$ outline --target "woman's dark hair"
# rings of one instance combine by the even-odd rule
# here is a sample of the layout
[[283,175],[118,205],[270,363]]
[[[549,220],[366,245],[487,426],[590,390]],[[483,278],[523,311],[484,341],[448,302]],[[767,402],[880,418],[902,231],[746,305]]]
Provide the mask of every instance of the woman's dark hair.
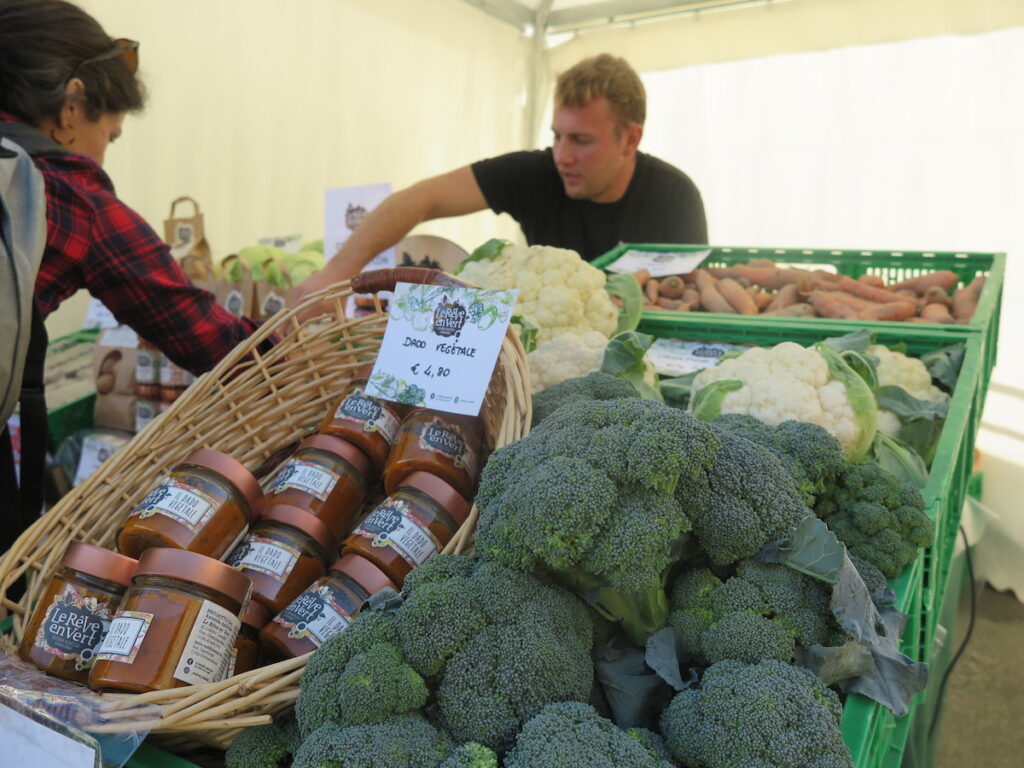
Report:
[[145,100],[145,89],[136,75],[120,56],[87,63],[91,59],[112,50],[114,42],[95,19],[78,7],[63,0],[0,0],[0,109],[36,126],[45,118],[58,118],[65,101],[65,86],[73,76],[81,79],[85,87],[85,113],[92,121],[105,114],[141,111]]

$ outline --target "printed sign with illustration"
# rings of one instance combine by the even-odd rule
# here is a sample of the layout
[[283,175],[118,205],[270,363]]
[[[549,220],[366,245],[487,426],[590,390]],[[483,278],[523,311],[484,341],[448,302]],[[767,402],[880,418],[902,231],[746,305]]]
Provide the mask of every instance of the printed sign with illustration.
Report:
[[[325,190],[324,256],[329,261],[366,216],[372,210],[391,194],[391,185],[387,183]],[[396,253],[394,248],[389,248],[371,259],[362,271],[392,268],[396,266]],[[358,315],[360,309],[365,311],[373,306],[372,298],[365,296],[350,296],[346,303],[345,312],[350,317]],[[382,299],[389,296],[381,294]]]
[[711,248],[694,251],[661,251],[630,249],[624,253],[612,263],[605,267],[606,271],[614,273],[633,273],[645,269],[653,279],[671,275],[688,274],[702,265],[712,254]]
[[369,395],[406,404],[467,415],[477,415],[481,408],[502,341],[516,303],[518,291],[474,289],[461,287],[398,283],[389,311],[389,320],[381,348],[366,390]]

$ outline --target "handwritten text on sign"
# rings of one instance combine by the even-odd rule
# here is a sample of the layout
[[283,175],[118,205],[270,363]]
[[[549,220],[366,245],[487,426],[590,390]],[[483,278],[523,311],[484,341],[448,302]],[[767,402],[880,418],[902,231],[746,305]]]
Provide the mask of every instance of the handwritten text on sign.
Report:
[[518,294],[517,290],[489,290],[458,287],[399,283],[389,308],[389,319],[382,345],[372,374],[367,386],[367,394],[402,403],[467,415],[475,415],[479,413]]

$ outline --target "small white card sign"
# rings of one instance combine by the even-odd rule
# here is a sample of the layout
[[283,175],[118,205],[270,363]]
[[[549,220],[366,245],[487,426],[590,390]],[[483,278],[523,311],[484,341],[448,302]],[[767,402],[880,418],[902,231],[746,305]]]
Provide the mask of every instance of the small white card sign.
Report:
[[622,254],[616,261],[605,267],[606,271],[616,273],[632,273],[642,270],[647,270],[651,277],[660,277],[686,274],[698,268],[712,253],[711,249],[704,249],[696,251],[680,251],[666,252],[632,249]]
[[[325,206],[324,249],[325,259],[329,261],[340,247],[360,224],[365,216],[391,194],[391,186],[388,182],[380,184],[331,189],[325,191]],[[389,248],[373,258],[361,271],[393,268],[396,264],[396,252],[394,248]],[[355,298],[350,296],[347,301],[345,311],[349,317],[355,316]],[[388,297],[382,294],[383,299]]]
[[119,322],[105,305],[97,299],[91,297],[85,320],[82,327],[87,330],[95,329],[112,328],[118,326]]
[[96,749],[48,727],[0,703],[0,742],[3,746],[3,764],[9,766],[31,766],[35,768],[95,768],[98,762]]
[[645,355],[655,367],[656,372],[660,375],[671,376],[683,375],[716,365],[725,354],[733,350],[744,350],[751,346],[710,342],[688,341],[676,339],[656,339]]
[[298,253],[302,250],[303,240],[301,234],[292,234],[294,235],[258,238],[257,245],[277,248],[285,253],[292,254]]
[[389,309],[389,319],[380,351],[367,387],[367,394],[389,400],[465,415],[477,415],[481,408],[507,327],[515,308],[518,291],[474,289],[459,287],[399,283]]

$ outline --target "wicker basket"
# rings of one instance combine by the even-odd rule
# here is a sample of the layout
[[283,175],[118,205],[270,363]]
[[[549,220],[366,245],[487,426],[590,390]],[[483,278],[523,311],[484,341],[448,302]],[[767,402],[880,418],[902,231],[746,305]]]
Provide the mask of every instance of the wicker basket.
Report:
[[[194,448],[206,447],[225,452],[252,469],[273,461],[274,451],[303,437],[319,422],[353,371],[377,354],[388,316],[377,298],[373,315],[348,319],[342,309],[348,295],[392,290],[396,282],[460,284],[454,277],[432,270],[404,268],[367,273],[319,292],[294,309],[276,316],[248,341],[238,346],[212,371],[198,379],[174,405],[24,533],[0,561],[0,615],[13,614],[14,641],[19,642],[33,604],[47,584],[70,540],[80,540],[111,548],[120,523],[162,475]],[[220,682],[136,695],[103,694],[114,710],[132,704],[150,703],[158,706],[162,716],[148,724],[162,746],[180,750],[202,746],[226,747],[242,727],[263,723],[295,700],[306,656],[264,667]],[[489,450],[524,437],[531,421],[530,388],[523,346],[510,328],[503,343],[481,415]],[[463,552],[470,546],[477,515],[476,508],[444,551]],[[19,603],[5,597],[12,584],[24,574],[28,587]],[[319,303],[331,311],[306,323],[297,320],[301,311]],[[107,725],[95,730],[141,729],[138,722],[127,726]],[[280,341],[269,349],[265,342],[275,334]]]

